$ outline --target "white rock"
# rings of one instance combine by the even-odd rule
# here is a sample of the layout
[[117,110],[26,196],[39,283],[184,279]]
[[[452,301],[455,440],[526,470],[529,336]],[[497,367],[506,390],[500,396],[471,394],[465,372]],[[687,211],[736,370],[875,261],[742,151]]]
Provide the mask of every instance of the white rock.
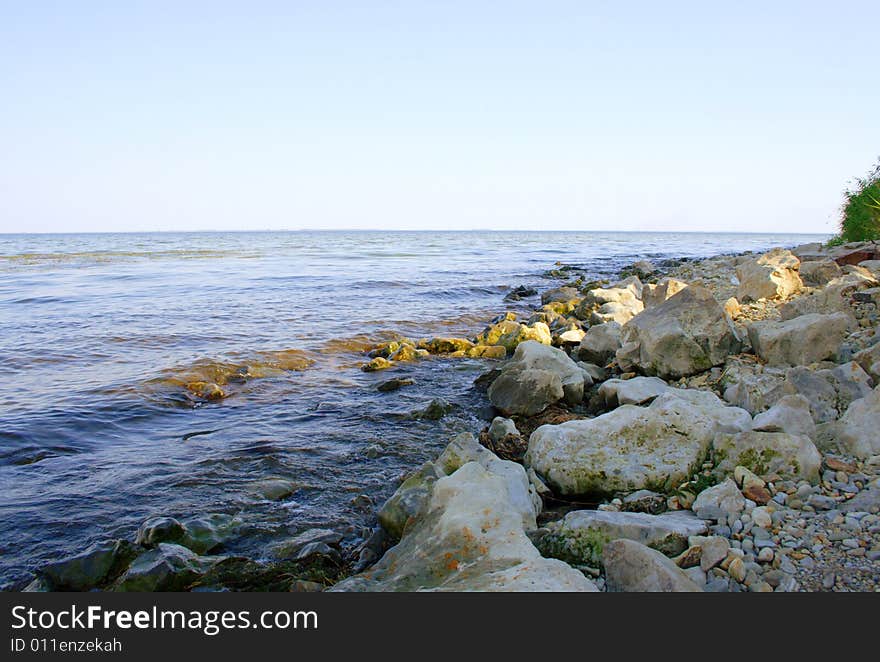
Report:
[[475,462],[468,462],[449,476],[439,479],[435,484],[428,512],[412,528],[408,529],[400,543],[388,551],[377,564],[364,573],[348,578],[332,588],[336,591],[597,591],[596,586],[581,573],[561,561],[543,558],[524,533],[520,511],[509,503],[506,480]]
[[572,495],[601,494],[676,486],[684,481],[702,464],[717,428],[716,422],[702,414],[699,409],[683,400],[677,400],[676,405],[663,410],[625,405],[593,419],[571,421],[557,425],[543,425],[531,434],[525,460],[557,493]]

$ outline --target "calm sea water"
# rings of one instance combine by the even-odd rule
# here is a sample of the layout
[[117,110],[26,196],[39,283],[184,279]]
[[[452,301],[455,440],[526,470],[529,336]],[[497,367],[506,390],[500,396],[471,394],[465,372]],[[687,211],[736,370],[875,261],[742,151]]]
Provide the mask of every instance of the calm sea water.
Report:
[[[403,475],[437,454],[454,431],[477,430],[490,413],[482,396],[472,392],[472,380],[488,367],[483,360],[432,359],[393,370],[416,380],[415,385],[390,394],[374,390],[392,371],[368,375],[359,370],[365,346],[391,336],[474,335],[495,315],[513,307],[502,299],[513,285],[549,288],[557,282],[543,274],[558,262],[577,265],[594,277],[608,276],[637,259],[708,255],[823,240],[813,235],[546,233],[287,232],[243,233],[0,235],[0,585],[17,586],[39,565],[71,555],[105,538],[131,537],[141,522],[152,515],[186,516],[218,512],[238,515],[245,524],[226,550],[260,558],[271,541],[317,525],[356,532],[374,523],[375,511]],[[227,377],[229,398],[207,403],[192,396],[185,383]],[[299,488],[289,497],[273,501],[254,494],[252,482],[273,477],[294,481]],[[455,408],[439,422],[410,416],[436,397],[450,402]],[[517,304],[521,310],[538,304],[537,298]]]

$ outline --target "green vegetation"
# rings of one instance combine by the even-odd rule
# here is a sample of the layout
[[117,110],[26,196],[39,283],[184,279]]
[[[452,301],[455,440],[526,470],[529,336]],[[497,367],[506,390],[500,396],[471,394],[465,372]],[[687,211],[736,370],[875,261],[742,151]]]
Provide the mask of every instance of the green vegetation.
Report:
[[830,241],[828,245],[837,245],[852,241],[863,241],[880,239],[880,160],[864,178],[856,178],[854,187],[844,192],[845,200],[842,210],[840,233]]

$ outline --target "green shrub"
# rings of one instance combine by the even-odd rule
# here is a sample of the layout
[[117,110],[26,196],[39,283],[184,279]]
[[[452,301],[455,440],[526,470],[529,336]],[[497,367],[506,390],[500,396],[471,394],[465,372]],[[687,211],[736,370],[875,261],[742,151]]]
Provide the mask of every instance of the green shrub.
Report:
[[844,192],[845,200],[842,209],[842,214],[839,238],[840,242],[861,241],[880,239],[880,160],[866,177],[856,179],[854,187]]

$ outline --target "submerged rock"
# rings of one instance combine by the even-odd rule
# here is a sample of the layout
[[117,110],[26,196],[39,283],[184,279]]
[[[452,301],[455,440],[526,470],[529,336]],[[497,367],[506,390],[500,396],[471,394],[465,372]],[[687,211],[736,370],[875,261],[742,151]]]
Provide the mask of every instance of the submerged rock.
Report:
[[48,564],[38,571],[38,576],[48,583],[47,589],[73,591],[85,591],[99,587],[115,578],[138,553],[138,548],[123,539],[101,543],[82,553],[66,559]]
[[387,359],[379,356],[372,359],[361,367],[364,372],[374,372],[387,369],[392,367],[393,363]]
[[114,584],[113,590],[125,592],[179,591],[184,590],[203,574],[217,559],[200,557],[186,547],[169,543],[159,543],[156,548],[149,550],[138,556]]
[[390,392],[395,391],[405,386],[414,384],[414,380],[409,378],[394,378],[389,380],[384,381],[377,385],[376,389],[380,392]]
[[273,501],[283,499],[293,494],[301,486],[295,482],[282,478],[267,478],[262,480],[256,481],[248,485],[248,491],[257,496]]

